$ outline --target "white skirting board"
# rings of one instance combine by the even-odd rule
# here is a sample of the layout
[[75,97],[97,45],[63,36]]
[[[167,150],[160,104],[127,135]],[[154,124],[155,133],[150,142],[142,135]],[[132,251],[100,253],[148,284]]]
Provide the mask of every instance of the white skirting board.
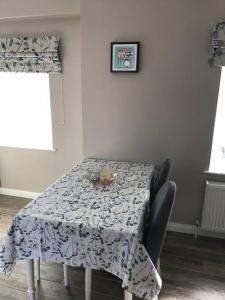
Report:
[[179,232],[181,233],[194,234],[195,232],[195,226],[193,225],[179,223],[171,222],[168,224],[167,231]]
[[27,191],[20,190],[14,189],[12,189],[0,187],[0,194],[11,196],[19,197],[24,198],[33,199],[39,196],[40,193],[38,193]]
[[[195,234],[195,229],[196,227],[194,225],[186,224],[171,222],[168,224],[167,231],[180,232],[180,233]],[[197,231],[197,235],[202,236],[210,237],[215,238],[220,238],[225,239],[225,233],[216,232],[212,231],[206,231],[201,229],[201,227],[199,227]]]

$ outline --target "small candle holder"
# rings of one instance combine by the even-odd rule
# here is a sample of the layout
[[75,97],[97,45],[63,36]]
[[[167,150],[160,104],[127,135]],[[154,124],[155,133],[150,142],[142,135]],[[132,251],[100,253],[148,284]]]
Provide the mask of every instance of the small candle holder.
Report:
[[97,171],[90,171],[87,177],[89,181],[91,181],[93,185],[100,185],[104,187],[109,185],[113,183],[117,178],[118,177],[116,172],[113,171],[112,168],[111,168],[107,166],[103,166]]

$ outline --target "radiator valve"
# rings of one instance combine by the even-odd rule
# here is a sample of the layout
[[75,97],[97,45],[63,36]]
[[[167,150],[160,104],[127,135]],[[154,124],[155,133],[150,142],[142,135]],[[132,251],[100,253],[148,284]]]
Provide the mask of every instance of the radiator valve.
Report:
[[200,228],[200,222],[198,218],[195,223],[195,239],[197,239],[198,231],[199,226]]

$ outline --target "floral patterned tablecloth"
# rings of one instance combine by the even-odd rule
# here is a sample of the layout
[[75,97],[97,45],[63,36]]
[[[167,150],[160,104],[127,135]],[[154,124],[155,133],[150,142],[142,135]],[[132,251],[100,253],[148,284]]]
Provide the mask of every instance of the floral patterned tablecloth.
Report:
[[[0,251],[0,271],[6,274],[10,274],[17,259],[40,259],[46,261],[65,263],[72,266],[88,266],[94,269],[103,269],[117,276],[123,280],[123,287],[140,298],[152,299],[159,293],[161,286],[161,280],[142,243],[142,237],[144,218],[150,194],[150,184],[154,169],[152,164],[122,162],[93,159],[86,159],[80,164],[74,167],[20,211],[13,219]],[[118,179],[108,187],[98,187],[91,184],[87,177],[89,172],[105,165],[112,167],[114,171],[118,173]]]

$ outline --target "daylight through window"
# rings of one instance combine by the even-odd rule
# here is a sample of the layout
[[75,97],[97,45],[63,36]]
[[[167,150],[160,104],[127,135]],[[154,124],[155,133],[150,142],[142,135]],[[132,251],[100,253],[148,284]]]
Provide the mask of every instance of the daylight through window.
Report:
[[209,172],[220,173],[225,173],[225,67],[222,68],[221,76],[219,94],[217,108],[213,139],[211,155]]
[[49,79],[49,75],[42,73],[7,73],[1,72],[0,75],[0,146],[17,147],[34,149],[53,150],[52,125],[50,100]]

